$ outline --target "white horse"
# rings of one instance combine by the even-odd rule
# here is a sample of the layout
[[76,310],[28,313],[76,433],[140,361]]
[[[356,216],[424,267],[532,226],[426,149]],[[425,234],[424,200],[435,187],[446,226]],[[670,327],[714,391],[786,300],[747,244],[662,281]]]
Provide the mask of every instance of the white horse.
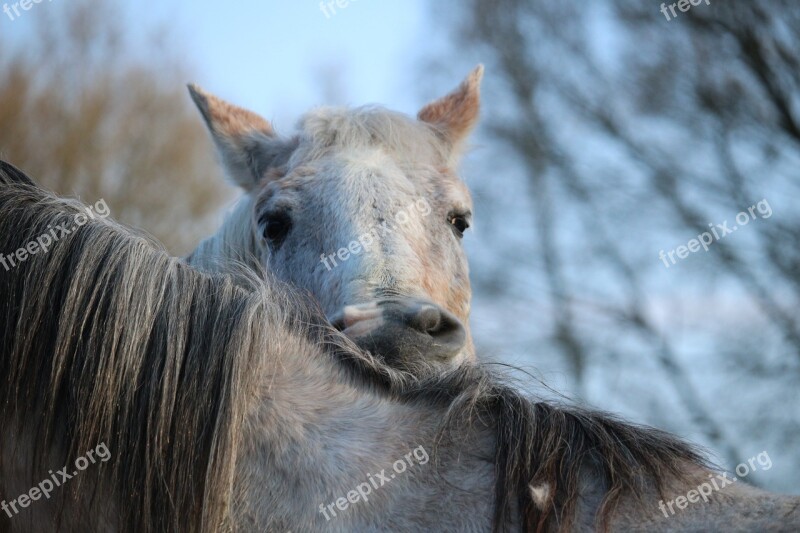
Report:
[[83,205],[46,194],[15,168],[0,162],[0,250],[21,260],[0,278],[0,530],[13,532],[332,531],[587,531],[603,528],[620,531],[799,531],[800,498],[773,495],[748,486],[708,467],[689,446],[656,430],[629,425],[602,414],[528,400],[474,364],[429,378],[392,386],[406,377],[360,350],[292,289],[274,281],[199,272],[107,219],[90,220]]
[[392,366],[424,375],[476,360],[468,324],[471,294],[467,263],[461,240],[470,223],[473,210],[469,192],[455,171],[467,137],[478,117],[480,83],[483,71],[479,65],[454,92],[423,107],[416,120],[378,107],[351,109],[319,108],[304,116],[294,137],[279,137],[265,119],[190,86],[191,94],[205,119],[229,177],[245,191],[242,199],[216,235],[202,242],[186,261],[207,269],[235,260],[258,270],[266,269],[274,276],[313,294],[330,321],[356,342]]

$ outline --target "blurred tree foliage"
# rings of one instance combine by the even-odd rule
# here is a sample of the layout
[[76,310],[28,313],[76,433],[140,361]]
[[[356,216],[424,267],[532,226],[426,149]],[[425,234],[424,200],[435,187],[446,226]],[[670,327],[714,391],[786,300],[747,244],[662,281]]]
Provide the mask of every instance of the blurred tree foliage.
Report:
[[[625,0],[580,1],[466,0],[461,10],[435,6],[439,21],[450,28],[456,52],[439,61],[451,73],[458,59],[486,61],[483,151],[474,156],[482,168],[475,187],[493,238],[476,255],[476,312],[483,301],[507,319],[483,338],[486,351],[496,351],[491,339],[519,338],[518,352],[529,354],[527,363],[545,367],[558,358],[573,380],[573,392],[606,407],[633,412],[645,420],[704,441],[730,466],[767,447],[790,472],[800,467],[797,451],[800,434],[800,178],[800,5],[789,0],[705,2],[667,22],[657,3]],[[718,222],[735,226],[734,216],[765,198],[775,214],[759,219],[668,268],[659,259],[658,252],[674,250]],[[797,491],[798,479],[787,476],[772,486]]]
[[12,31],[0,36],[0,155],[31,175],[43,185],[61,194],[78,196],[86,201],[106,200],[115,219],[153,234],[175,254],[189,252],[198,239],[213,232],[213,222],[227,191],[216,172],[211,145],[196,111],[191,108],[185,88],[186,69],[165,52],[157,38],[142,51],[129,44],[120,10],[108,2],[78,0],[63,4],[50,4],[25,14],[36,26],[36,38],[26,42],[11,42]]

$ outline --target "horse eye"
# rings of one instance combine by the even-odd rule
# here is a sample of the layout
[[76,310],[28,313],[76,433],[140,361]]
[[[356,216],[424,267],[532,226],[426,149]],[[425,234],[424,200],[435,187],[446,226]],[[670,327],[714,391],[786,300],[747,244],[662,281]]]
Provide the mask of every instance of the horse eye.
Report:
[[288,211],[267,212],[260,218],[259,223],[263,233],[263,237],[267,240],[269,244],[275,247],[279,246],[286,237],[291,228],[292,224]]
[[460,214],[451,214],[449,217],[449,222],[456,232],[459,237],[463,237],[464,232],[470,227],[468,219],[466,215]]

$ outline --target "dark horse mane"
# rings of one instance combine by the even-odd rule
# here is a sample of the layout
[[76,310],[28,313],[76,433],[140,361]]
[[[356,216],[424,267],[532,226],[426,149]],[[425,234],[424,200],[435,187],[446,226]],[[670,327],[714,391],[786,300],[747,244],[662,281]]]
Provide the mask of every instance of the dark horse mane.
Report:
[[[228,278],[208,276],[194,271],[155,247],[153,243],[107,220],[92,220],[53,243],[48,253],[34,255],[7,272],[0,271],[0,376],[0,419],[7,432],[22,436],[33,427],[33,464],[44,459],[54,449],[63,450],[65,464],[101,442],[106,443],[113,459],[97,466],[113,488],[115,501],[122,502],[119,519],[124,531],[220,530],[225,525],[233,474],[236,440],[242,420],[243,393],[247,389],[247,367],[264,343],[253,342],[250,330],[253,320],[267,320],[270,310],[260,307],[259,297]],[[87,213],[80,203],[57,198],[35,186],[23,173],[5,163],[0,168],[0,251],[10,253],[63,225],[73,227],[76,214]],[[64,488],[62,506],[82,495],[82,475]],[[92,498],[107,497],[98,486]],[[0,475],[7,476],[6,465],[0,463]]]
[[[34,465],[57,448],[67,461],[104,441],[113,458],[99,467],[115,501],[124,502],[117,517],[122,531],[214,531],[232,527],[229,514],[237,444],[244,418],[244,404],[256,385],[249,369],[258,356],[270,352],[265,325],[308,338],[352,371],[353,379],[398,401],[441,407],[445,413],[440,440],[454,437],[466,427],[483,426],[494,431],[495,531],[504,531],[509,523],[521,523],[526,531],[570,528],[588,476],[599,484],[602,503],[596,519],[605,524],[622,494],[637,494],[645,483],[660,489],[662,478],[681,478],[687,463],[704,464],[700,455],[688,445],[658,430],[626,424],[607,414],[532,400],[503,382],[484,366],[468,366],[424,381],[380,364],[327,325],[322,315],[298,293],[273,281],[198,272],[165,252],[154,243],[108,220],[92,220],[54,242],[48,253],[31,256],[12,271],[0,273],[0,421],[7,432],[19,435],[32,431]],[[71,223],[83,205],[46,193],[15,167],[0,161],[0,253],[16,250],[62,223]],[[82,493],[78,478],[63,490],[62,504]],[[546,500],[535,500],[531,487],[548,486]],[[107,497],[96,487],[92,498]],[[0,462],[0,478],[7,473]]]

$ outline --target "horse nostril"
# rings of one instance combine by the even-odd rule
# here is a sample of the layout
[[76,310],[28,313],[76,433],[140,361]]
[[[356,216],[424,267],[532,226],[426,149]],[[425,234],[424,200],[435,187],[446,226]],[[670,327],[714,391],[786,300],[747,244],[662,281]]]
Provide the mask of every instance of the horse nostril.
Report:
[[453,315],[447,311],[436,306],[430,305],[425,305],[415,313],[410,322],[411,327],[421,332],[426,333],[436,340],[451,344],[462,344],[466,338],[465,329],[459,320]]
[[433,336],[440,327],[442,320],[442,314],[436,307],[425,305],[413,315],[410,321],[410,326],[419,331],[431,334]]

